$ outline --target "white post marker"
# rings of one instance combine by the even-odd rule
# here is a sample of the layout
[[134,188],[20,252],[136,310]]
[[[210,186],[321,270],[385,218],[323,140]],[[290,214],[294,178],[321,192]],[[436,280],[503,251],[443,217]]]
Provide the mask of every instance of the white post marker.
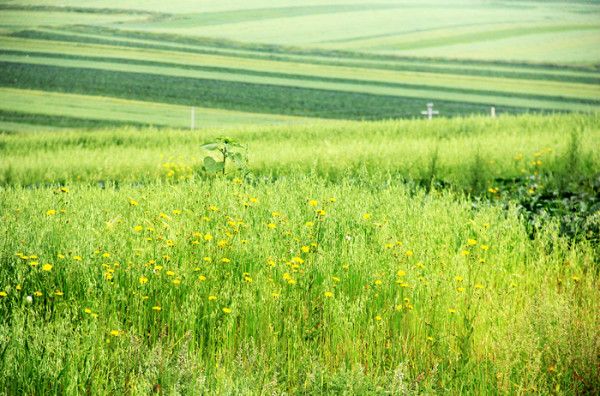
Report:
[[434,115],[439,115],[439,111],[435,110],[433,110],[433,103],[428,103],[427,105],[427,109],[426,111],[422,111],[421,114],[427,116],[427,119],[430,120],[432,119]]
[[494,106],[492,106],[491,109],[491,117],[494,118],[496,117],[496,110]]
[[195,107],[192,107],[191,110],[191,130],[193,131],[195,128]]

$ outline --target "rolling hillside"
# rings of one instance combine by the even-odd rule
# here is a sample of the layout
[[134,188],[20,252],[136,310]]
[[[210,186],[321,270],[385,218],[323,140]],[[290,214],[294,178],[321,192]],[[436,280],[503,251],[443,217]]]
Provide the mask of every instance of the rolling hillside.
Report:
[[[600,25],[597,21],[600,7],[596,2],[505,2],[489,3],[462,1],[447,5],[443,2],[381,2],[374,4],[355,2],[297,3],[281,2],[268,8],[265,1],[252,0],[241,9],[234,3],[196,5],[192,2],[178,2],[177,7],[168,9],[157,2],[137,2],[3,1],[0,6],[0,128],[7,130],[42,127],[84,127],[122,125],[190,126],[190,106],[195,106],[199,126],[219,126],[255,123],[297,123],[315,119],[380,119],[417,117],[430,101],[444,116],[489,113],[491,105],[500,113],[594,111],[600,106]],[[462,26],[455,26],[460,15]]]

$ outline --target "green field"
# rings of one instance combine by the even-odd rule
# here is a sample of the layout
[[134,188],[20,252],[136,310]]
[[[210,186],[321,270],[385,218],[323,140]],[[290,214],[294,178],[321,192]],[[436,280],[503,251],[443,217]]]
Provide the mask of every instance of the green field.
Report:
[[[4,1],[0,3],[0,128],[7,130],[30,130],[32,125],[63,128],[123,125],[147,125],[189,128],[191,106],[206,111],[198,126],[253,124],[253,116],[239,113],[256,113],[256,123],[308,122],[312,118],[365,120],[417,118],[428,102],[433,102],[443,116],[464,116],[489,113],[493,105],[499,114],[577,112],[597,111],[600,104],[600,5],[596,2],[486,2],[469,1],[445,2],[384,1],[376,3],[330,1],[325,4],[278,2],[277,8],[263,1],[254,0],[241,5],[236,2],[204,4],[183,1],[167,7],[159,2],[136,2]],[[34,91],[78,95],[83,109],[77,114],[60,102],[18,110],[11,103],[14,95],[36,101]],[[130,118],[127,108],[113,115],[98,97],[136,102]],[[179,106],[175,112],[166,112],[173,105]]]
[[[439,395],[598,395],[600,389],[600,1],[352,0],[142,1],[0,0],[0,395]],[[426,121],[421,113],[432,102],[440,115]]]
[[[363,122],[320,121],[291,126],[247,126],[226,132],[248,146],[249,175],[227,168],[225,176],[205,173],[200,145],[220,133],[213,128],[187,131],[133,127],[86,131],[22,131],[0,135],[0,388],[6,394],[283,394],[595,394],[600,387],[597,359],[600,352],[599,212],[600,122],[597,114],[513,117]],[[78,96],[59,93],[61,99],[76,104]]]

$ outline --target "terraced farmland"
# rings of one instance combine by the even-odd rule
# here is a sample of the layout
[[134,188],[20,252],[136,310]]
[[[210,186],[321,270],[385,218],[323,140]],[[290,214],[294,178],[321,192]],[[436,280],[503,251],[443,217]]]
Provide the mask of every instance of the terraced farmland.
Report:
[[[252,123],[296,123],[319,119],[381,119],[418,117],[427,102],[433,102],[443,116],[486,114],[493,105],[499,113],[595,111],[600,107],[600,25],[596,21],[600,6],[594,2],[548,4],[539,2],[484,4],[476,2],[426,3],[405,2],[301,4],[282,2],[275,8],[257,0],[240,5],[180,3],[172,11],[154,2],[87,2],[51,1],[41,2],[11,1],[0,3],[0,128],[5,130],[50,127],[75,127],[125,125],[190,126],[190,106],[196,106],[199,126],[225,126]],[[459,14],[474,23],[457,28],[451,20]],[[524,46],[502,45],[508,39],[531,43]],[[539,37],[551,39],[540,52]],[[424,11],[429,6],[434,10],[427,18]],[[561,59],[543,53],[563,54]],[[52,92],[41,100],[40,92]]]

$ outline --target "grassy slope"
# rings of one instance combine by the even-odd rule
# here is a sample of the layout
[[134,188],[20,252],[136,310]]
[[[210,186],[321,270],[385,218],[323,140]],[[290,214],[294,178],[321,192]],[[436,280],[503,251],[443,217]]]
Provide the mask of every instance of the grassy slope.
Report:
[[[383,55],[332,51],[337,48],[361,49],[348,44],[357,40],[336,38],[336,25],[331,26],[331,37],[321,37],[330,44],[302,49],[263,44],[240,43],[182,35],[179,29],[217,28],[224,33],[213,36],[226,37],[246,23],[267,24],[294,21],[293,27],[304,26],[314,17],[348,22],[358,16],[367,21],[359,29],[369,40],[393,40],[393,36],[371,34],[369,24],[389,12],[392,19],[399,12],[415,16],[402,35],[404,43],[421,42],[434,49],[463,44],[470,37],[493,40],[522,36],[519,26],[554,34],[566,34],[580,26],[594,28],[590,18],[573,10],[587,7],[593,13],[594,5],[570,7],[560,22],[540,23],[543,18],[556,19],[557,6],[520,8],[477,7],[465,14],[471,2],[456,3],[449,8],[467,18],[481,19],[481,26],[467,24],[444,42],[446,26],[414,32],[414,25],[427,26],[418,7],[407,3],[382,3],[377,7],[355,3],[273,9],[254,1],[244,5],[251,12],[212,4],[202,9],[213,14],[165,14],[156,4],[148,3],[146,8],[135,7],[140,3],[104,4],[107,8],[57,7],[69,3],[47,2],[28,6],[20,2],[9,2],[0,22],[8,36],[0,36],[0,57],[4,87],[96,95],[179,105],[195,105],[248,112],[332,118],[381,118],[418,116],[425,102],[434,100],[444,115],[487,113],[491,104],[506,112],[584,110],[598,108],[600,75],[592,68],[494,62],[490,63],[420,58],[400,58]],[[29,124],[54,123],[83,125],[80,116],[53,106],[54,113],[31,117]],[[1,120],[12,128],[17,121],[26,122],[31,112],[15,114],[14,106],[3,106]],[[498,23],[487,26],[493,12],[513,17],[520,15],[510,26]],[[184,118],[164,116],[170,126],[186,125]],[[33,12],[34,18],[23,18],[27,23],[15,26],[19,13]],[[147,88],[159,82],[172,88],[154,92]],[[177,10],[193,10],[194,4],[182,2]],[[292,43],[284,39],[296,34],[287,30],[278,43]],[[68,26],[74,17],[82,17],[80,26]],[[96,26],[84,25],[95,16],[99,17]],[[96,73],[108,84],[98,88]],[[77,75],[78,82],[72,85],[66,75]],[[44,12],[54,16],[50,25],[43,17]],[[151,117],[145,124],[155,124],[157,117]],[[131,117],[131,124],[140,123],[139,117]],[[267,114],[256,119],[276,119]],[[392,48],[391,41],[380,48]],[[377,48],[374,41],[365,47]],[[96,101],[90,97],[88,109]],[[492,29],[485,35],[480,28]],[[116,117],[108,117],[107,126]],[[390,28],[384,22],[379,28]],[[237,124],[235,116],[230,123]]]

